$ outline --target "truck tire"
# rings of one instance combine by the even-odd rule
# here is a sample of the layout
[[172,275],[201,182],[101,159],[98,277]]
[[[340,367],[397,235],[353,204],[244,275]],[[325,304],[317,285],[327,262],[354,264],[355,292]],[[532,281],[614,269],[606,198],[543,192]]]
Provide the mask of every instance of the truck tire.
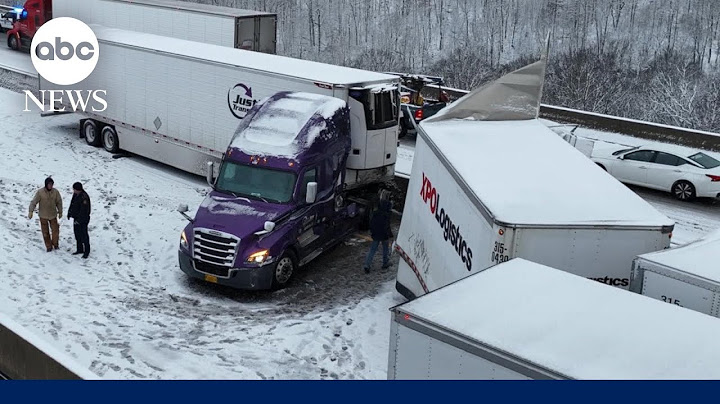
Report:
[[92,119],[88,119],[83,122],[82,126],[83,136],[88,144],[95,147],[99,146],[101,141],[100,137],[98,133],[98,126],[96,122]]
[[290,251],[286,251],[275,264],[273,275],[272,289],[276,290],[284,288],[291,280],[296,268],[296,260],[294,255]]
[[102,137],[102,145],[105,150],[112,154],[118,153],[120,149],[119,144],[119,138],[115,129],[113,126],[107,126],[102,129],[101,133]]
[[16,51],[19,50],[20,43],[19,42],[16,35],[10,35],[8,38],[8,47],[11,49]]

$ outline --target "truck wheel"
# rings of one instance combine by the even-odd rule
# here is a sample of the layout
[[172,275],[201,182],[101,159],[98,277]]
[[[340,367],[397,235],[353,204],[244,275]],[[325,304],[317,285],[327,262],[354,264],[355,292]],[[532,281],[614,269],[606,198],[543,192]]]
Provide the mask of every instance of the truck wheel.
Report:
[[690,201],[695,198],[696,193],[694,186],[690,182],[686,181],[678,181],[673,185],[672,189],[672,193],[678,200],[685,201]]
[[19,50],[19,43],[16,35],[10,35],[8,38],[8,47],[13,50]]
[[89,119],[84,121],[82,128],[83,128],[83,134],[85,139],[88,144],[92,146],[97,146],[96,147],[100,145],[100,138],[98,135],[98,124],[93,120]]
[[277,262],[276,262],[274,270],[272,288],[276,290],[285,287],[289,282],[294,274],[296,263],[294,256],[289,252],[285,252]]
[[106,126],[101,132],[102,136],[102,144],[105,150],[112,154],[118,153],[120,149],[119,144],[119,139],[116,131],[114,127],[110,126]]

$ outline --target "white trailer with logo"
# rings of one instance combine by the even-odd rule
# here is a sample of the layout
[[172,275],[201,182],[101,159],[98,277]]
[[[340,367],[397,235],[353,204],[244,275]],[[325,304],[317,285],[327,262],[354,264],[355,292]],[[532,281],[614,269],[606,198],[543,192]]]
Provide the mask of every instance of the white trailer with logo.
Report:
[[429,379],[512,380],[542,379],[627,380],[720,379],[720,322],[710,317],[615,288],[610,288],[569,273],[521,259],[513,259],[391,309],[388,379],[417,380]]
[[89,24],[98,24],[111,28],[124,29],[230,47],[267,53],[276,53],[276,33],[277,15],[273,13],[173,0],[52,0],[53,18],[62,17],[72,17]]
[[676,248],[640,255],[634,261],[631,282],[631,291],[674,305],[683,307],[716,317],[720,317],[720,255],[720,230],[717,230],[694,242]]
[[536,119],[544,68],[538,62],[469,94],[422,123],[418,135],[402,220],[395,247],[402,257],[398,268],[396,289],[410,300],[491,266],[520,257],[625,289],[629,287],[631,264],[636,255],[668,248],[674,223],[611,176]]
[[[67,87],[87,95],[91,91],[101,90],[106,92],[106,109],[98,102],[91,100],[81,113],[87,117],[81,122],[81,135],[90,145],[101,146],[113,153],[123,150],[167,164],[192,173],[204,174],[208,162],[219,162],[242,118],[255,103],[280,91],[309,92],[343,99],[350,107],[352,148],[347,164],[349,186],[393,178],[396,157],[399,107],[398,78],[390,75],[320,63],[136,32],[91,25],[99,41],[99,60],[93,73],[83,82]],[[67,89],[40,79],[40,90]],[[64,109],[73,110],[67,96],[63,101]]]

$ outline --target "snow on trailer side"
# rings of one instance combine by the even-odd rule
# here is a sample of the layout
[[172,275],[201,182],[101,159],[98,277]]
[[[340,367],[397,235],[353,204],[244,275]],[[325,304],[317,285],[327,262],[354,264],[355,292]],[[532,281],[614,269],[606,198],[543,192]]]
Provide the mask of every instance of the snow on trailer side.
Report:
[[[204,43],[180,40],[147,33],[110,28],[92,24],[91,27],[100,41],[121,43],[128,47],[152,49],[156,52],[182,56],[192,59],[210,61],[230,66],[262,72],[270,73],[275,76],[282,76],[315,83],[346,86],[399,83],[399,77],[369,71],[281,56],[237,49],[230,51],[225,47]],[[279,87],[277,91],[288,90]]]
[[469,277],[392,309],[388,378],[393,379],[585,379],[589,380],[662,379],[720,379],[720,322],[710,317],[615,288],[610,288],[568,273],[521,259],[515,259]]
[[62,17],[73,17],[90,24],[99,24],[111,28],[125,29],[229,47],[239,48],[275,54],[276,50],[276,14],[264,12],[180,1],[156,0],[53,0],[53,18]]
[[720,230],[716,230],[702,238],[691,243],[671,249],[640,255],[634,260],[631,281],[631,291],[674,305],[683,307],[716,317],[720,317],[720,268],[717,263],[720,262]]

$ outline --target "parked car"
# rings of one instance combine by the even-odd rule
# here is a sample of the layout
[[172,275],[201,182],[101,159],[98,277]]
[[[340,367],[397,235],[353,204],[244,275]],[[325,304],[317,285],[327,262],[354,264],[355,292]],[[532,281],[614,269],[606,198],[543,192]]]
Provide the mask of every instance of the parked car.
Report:
[[[422,75],[418,74],[406,74],[400,73],[389,72],[385,73],[400,76],[402,84],[400,94],[401,96],[401,113],[399,139],[409,134],[414,136],[417,132],[417,126],[422,120],[434,115],[449,103],[449,95],[442,88],[444,81],[442,77]],[[434,98],[424,98],[422,94],[427,85],[433,85],[437,87],[436,93]]]
[[649,188],[670,192],[679,200],[689,201],[697,197],[720,198],[720,161],[701,151],[680,146],[654,145],[608,149],[596,149],[592,158],[597,164],[623,183],[637,185]]

